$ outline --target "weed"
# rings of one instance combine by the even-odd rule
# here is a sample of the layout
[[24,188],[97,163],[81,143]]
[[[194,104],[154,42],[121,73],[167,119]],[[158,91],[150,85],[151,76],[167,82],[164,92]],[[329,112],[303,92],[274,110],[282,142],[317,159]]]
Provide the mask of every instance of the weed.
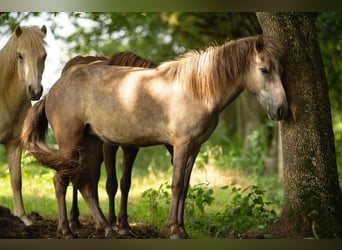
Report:
[[147,205],[146,221],[147,221],[154,225],[159,225],[164,224],[160,220],[160,218],[165,218],[164,214],[169,204],[170,200],[170,185],[166,182],[162,184],[156,189],[152,188],[150,188],[144,191],[141,195],[141,201]]
[[[230,188],[231,194],[231,202],[224,207],[223,211],[218,212],[212,216],[212,224],[217,226],[216,230],[215,237],[225,237],[232,234],[239,235],[250,230],[259,230],[274,222],[278,217],[275,211],[272,207],[272,203],[264,201],[263,194],[264,196],[264,191],[260,190],[257,186],[251,186],[244,189],[234,187]],[[229,190],[228,186],[223,188]]]
[[[191,235],[196,238],[228,237],[230,235],[239,235],[248,231],[261,229],[274,222],[278,217],[271,202],[266,202],[263,197],[265,192],[261,190],[256,186],[251,186],[244,189],[226,186],[222,188],[227,191],[228,198],[226,205],[222,207],[222,210],[210,212],[208,208],[214,203],[214,191],[210,188],[208,183],[203,183],[194,186],[190,186],[188,192],[185,209],[185,218],[187,227]],[[165,182],[156,189],[150,188],[143,192],[141,196],[142,201],[148,204],[149,209],[148,213],[150,217],[144,222],[161,227],[164,223],[158,220],[157,218],[166,218],[167,214],[167,209],[170,203],[170,195],[169,191],[170,185]]]

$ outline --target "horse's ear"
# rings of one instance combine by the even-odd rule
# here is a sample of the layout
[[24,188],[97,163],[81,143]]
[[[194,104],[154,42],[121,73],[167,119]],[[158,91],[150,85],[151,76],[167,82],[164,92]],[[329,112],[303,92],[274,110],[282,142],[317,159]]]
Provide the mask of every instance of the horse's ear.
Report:
[[15,29],[15,33],[18,38],[20,36],[22,32],[22,29],[19,24]]
[[255,50],[260,53],[261,52],[262,52],[264,45],[263,36],[261,35],[257,37],[255,44]]
[[45,35],[47,33],[47,29],[45,25],[44,24],[41,28],[41,30]]

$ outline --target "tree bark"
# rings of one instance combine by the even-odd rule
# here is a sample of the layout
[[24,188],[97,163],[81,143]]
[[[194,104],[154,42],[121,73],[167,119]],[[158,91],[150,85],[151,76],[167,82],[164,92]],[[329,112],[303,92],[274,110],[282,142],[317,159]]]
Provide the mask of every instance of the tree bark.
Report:
[[276,37],[283,41],[286,48],[286,54],[283,61],[284,70],[283,81],[290,108],[290,115],[281,124],[284,173],[284,198],[282,215],[279,221],[279,230],[289,231],[294,230],[296,237],[309,237],[314,236],[322,238],[336,238],[342,236],[342,198],[338,178],[330,104],[328,93],[328,88],[317,38],[313,14],[307,13],[257,13],[257,18],[263,30],[263,34]]

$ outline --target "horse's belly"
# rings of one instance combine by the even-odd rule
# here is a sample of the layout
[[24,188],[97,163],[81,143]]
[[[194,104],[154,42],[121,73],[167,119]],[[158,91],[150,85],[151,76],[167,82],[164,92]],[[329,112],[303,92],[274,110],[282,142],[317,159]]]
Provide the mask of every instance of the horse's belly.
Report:
[[136,125],[131,122],[126,122],[118,121],[114,123],[89,124],[91,133],[96,135],[104,141],[110,143],[122,145],[126,145],[145,146],[168,143],[168,134],[165,128],[158,128],[157,126],[151,127],[140,126]]

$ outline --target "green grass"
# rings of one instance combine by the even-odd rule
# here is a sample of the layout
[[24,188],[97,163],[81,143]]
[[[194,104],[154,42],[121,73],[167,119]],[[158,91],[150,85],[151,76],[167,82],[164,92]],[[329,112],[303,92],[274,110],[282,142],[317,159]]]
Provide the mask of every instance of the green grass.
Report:
[[[241,155],[241,146],[237,139],[228,138],[224,124],[220,123],[218,127],[208,142],[204,143],[198,156],[191,177],[191,185],[186,203],[185,224],[190,235],[194,238],[207,238],[226,237],[232,234],[236,236],[250,230],[260,229],[272,223],[280,215],[283,197],[283,187],[278,183],[277,176],[262,176],[262,160],[266,150],[262,145],[264,138],[263,127],[258,128],[250,137],[251,151],[246,155]],[[157,226],[161,231],[165,230],[165,225],[169,210],[172,169],[170,161],[170,156],[164,146],[157,146],[141,149],[134,165],[128,208],[129,222]],[[40,165],[24,151],[22,159],[23,195],[25,208],[28,213],[34,211],[45,217],[57,218],[57,204],[53,184],[54,171]],[[10,178],[7,166],[4,147],[0,145],[0,204],[13,210],[12,192],[10,184]],[[342,148],[342,116],[337,113],[333,117],[338,169],[341,183],[342,163],[341,146]],[[106,174],[102,166],[99,187],[100,206],[107,215],[108,205],[105,184]],[[81,216],[91,216],[83,199],[79,197],[79,205]],[[123,154],[120,149],[117,156],[118,179],[122,176],[120,169]],[[72,191],[70,186],[67,193],[67,199],[68,211],[70,208]],[[47,143],[54,144],[54,137],[49,134]],[[119,191],[116,198],[117,210],[121,193]]]
[[[191,236],[195,238],[207,238],[224,237],[230,234],[238,235],[253,229],[259,229],[268,225],[280,214],[283,200],[283,187],[278,183],[277,176],[265,176],[261,174],[263,169],[262,161],[265,154],[263,143],[265,139],[264,127],[259,127],[249,138],[251,151],[247,154],[242,156],[241,149],[241,144],[235,137],[228,137],[224,122],[220,122],[210,140],[203,144],[195,164],[191,177],[191,185],[186,203],[185,221],[186,227]],[[129,223],[140,223],[157,226],[160,230],[164,230],[169,210],[172,167],[170,161],[170,156],[164,146],[142,148],[139,153],[134,165],[128,208]],[[24,152],[22,159],[23,194],[25,208],[28,213],[34,211],[45,217],[57,218],[57,205],[53,183],[54,171],[38,164],[33,157]],[[0,204],[13,210],[12,190],[10,184],[10,177],[5,155],[5,148],[0,144]],[[342,122],[342,114],[337,110],[332,110],[337,162],[340,182],[342,186]],[[99,187],[100,207],[107,215],[108,205],[105,184],[106,174],[102,166]],[[81,216],[90,216],[88,209],[83,199],[79,197],[79,205]],[[120,168],[123,154],[119,149],[117,157],[118,178],[122,177]],[[70,208],[72,191],[70,186],[67,193],[67,199],[68,211]],[[47,138],[47,144],[55,144],[53,136],[50,132]],[[119,191],[116,198],[117,210],[121,193]]]
[[[239,155],[239,145],[233,140],[228,140],[224,126],[220,124],[210,140],[203,145],[194,167],[191,179],[191,185],[186,203],[185,221],[188,232],[193,238],[208,238],[223,237],[233,234],[238,235],[252,229],[259,229],[268,225],[275,219],[280,212],[282,197],[282,188],[277,182],[277,176],[260,176],[258,171],[263,148],[258,147],[258,138],[263,135],[258,133],[251,139],[257,149],[252,152],[259,156],[252,159]],[[172,168],[169,154],[163,145],[141,149],[134,165],[128,210],[130,223],[140,223],[157,226],[160,230],[164,231],[169,209]],[[25,152],[22,160],[23,193],[25,208],[28,213],[34,211],[45,217],[57,218],[57,206],[53,184],[54,171],[37,164],[34,159]],[[4,155],[4,149],[0,147],[0,204],[13,209],[9,173]],[[106,173],[102,167],[99,189],[100,205],[106,215],[108,208],[105,186]],[[81,216],[91,216],[83,199],[79,198],[79,205]],[[70,208],[72,191],[70,186],[67,193],[67,199],[68,211]],[[121,166],[122,152],[120,149],[117,158],[117,166]],[[54,143],[51,134],[48,138],[48,143]],[[120,191],[115,199],[119,205]],[[120,167],[118,167],[118,177],[121,177]]]

